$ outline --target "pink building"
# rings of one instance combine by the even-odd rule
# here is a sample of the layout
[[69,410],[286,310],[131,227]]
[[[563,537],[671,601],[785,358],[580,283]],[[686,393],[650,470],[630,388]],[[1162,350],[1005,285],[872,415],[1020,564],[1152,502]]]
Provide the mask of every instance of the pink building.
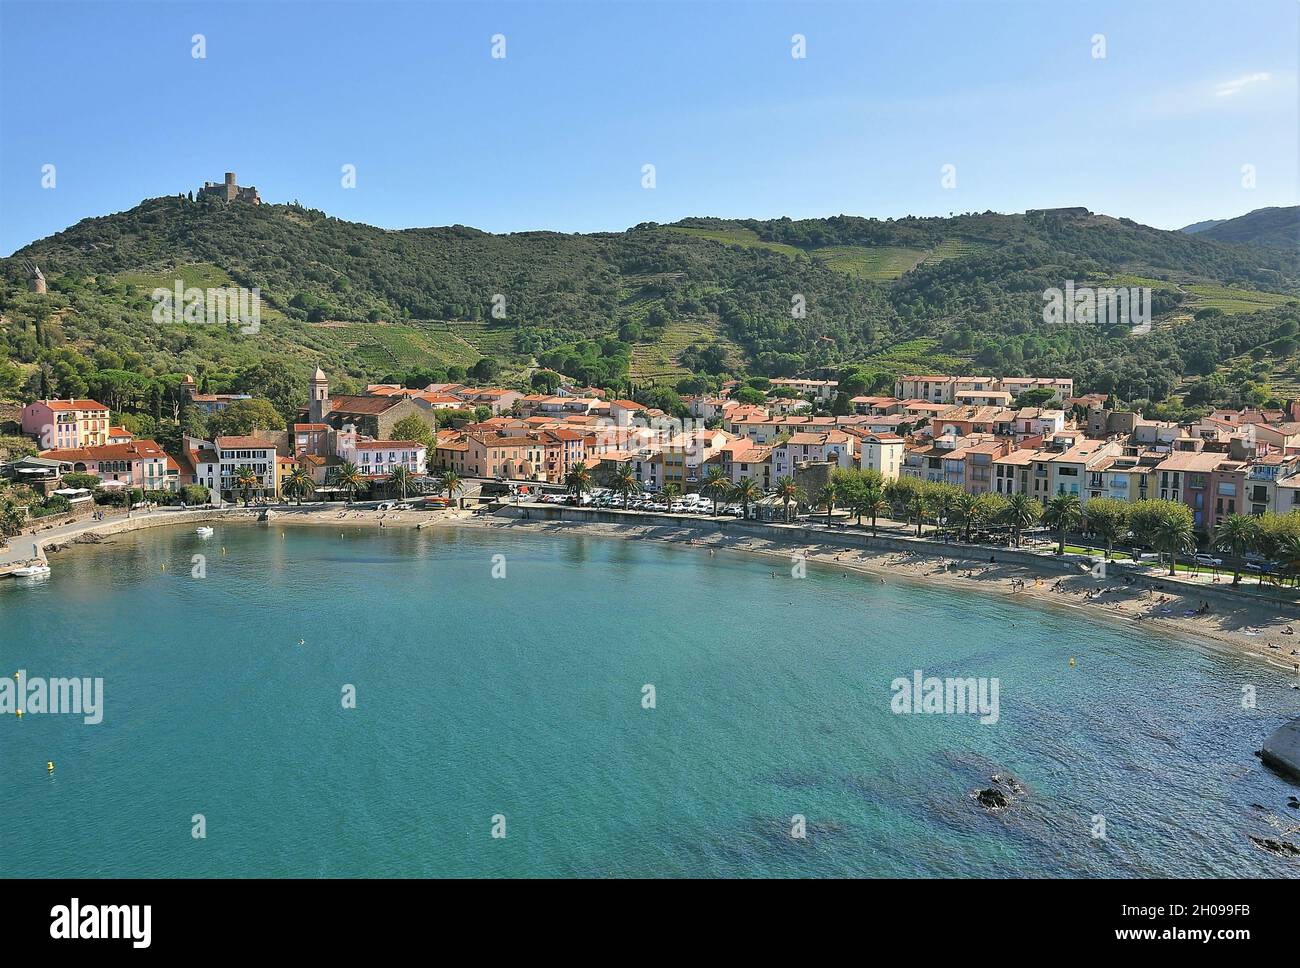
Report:
[[75,448],[53,449],[41,452],[41,458],[59,461],[63,473],[83,473],[96,475],[105,484],[114,483],[149,490],[175,490],[180,469],[173,463],[169,468],[169,457],[157,443],[151,440],[138,440],[130,443]]
[[108,445],[109,408],[92,399],[70,399],[64,400],[55,399],[34,401],[22,409],[21,428],[23,433],[36,437],[43,449],[64,449]]

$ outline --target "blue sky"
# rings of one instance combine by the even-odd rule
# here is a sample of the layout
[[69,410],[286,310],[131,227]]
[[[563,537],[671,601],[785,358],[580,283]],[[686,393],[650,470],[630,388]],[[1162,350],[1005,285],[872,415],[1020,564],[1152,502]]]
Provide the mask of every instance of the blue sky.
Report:
[[[1079,204],[1165,228],[1298,201],[1297,2],[930,2],[507,2],[157,3],[0,0],[0,254],[85,218],[130,208],[144,198],[188,190],[231,169],[269,201],[298,201],[346,219],[393,227],[462,223],[493,231],[599,231],[696,215],[731,217],[902,216]],[[506,35],[506,59],[491,58],[491,36]],[[207,58],[190,56],[194,33],[206,35]],[[356,189],[339,184],[344,164],[357,166]],[[807,58],[789,56],[795,33],[806,36]],[[956,188],[940,187],[943,165],[956,166]],[[56,188],[40,187],[45,164],[56,165]],[[656,188],[641,187],[644,164],[656,165]],[[1106,58],[1092,57],[1094,34],[1105,35]],[[1242,185],[1242,165],[1254,166],[1255,188]]]

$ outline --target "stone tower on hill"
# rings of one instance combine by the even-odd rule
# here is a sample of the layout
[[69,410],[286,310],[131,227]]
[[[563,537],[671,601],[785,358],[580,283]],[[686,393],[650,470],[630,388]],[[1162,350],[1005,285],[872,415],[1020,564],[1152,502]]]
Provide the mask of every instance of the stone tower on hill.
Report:
[[34,293],[43,294],[47,292],[47,286],[46,279],[37,265],[33,263],[28,263],[27,266],[29,276],[28,280],[29,290]]
[[261,205],[260,195],[255,187],[247,186],[242,187],[236,184],[236,175],[232,172],[226,172],[223,183],[206,182],[199,192],[200,197],[204,195],[215,195],[227,203],[236,202],[245,202],[255,205]]

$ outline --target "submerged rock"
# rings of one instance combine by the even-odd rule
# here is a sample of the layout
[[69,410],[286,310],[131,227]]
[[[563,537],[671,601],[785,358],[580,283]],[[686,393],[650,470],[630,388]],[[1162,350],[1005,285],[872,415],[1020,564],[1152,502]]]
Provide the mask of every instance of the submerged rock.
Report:
[[1026,797],[1028,793],[1024,785],[1015,777],[1008,773],[1002,772],[990,775],[993,786],[975,790],[971,795],[981,807],[990,812],[998,812],[1009,807],[1015,802]]
[[979,804],[986,809],[992,811],[997,811],[1007,808],[1011,803],[1011,798],[1001,790],[995,787],[991,787],[976,791],[973,795]]
[[1300,857],[1300,847],[1288,842],[1259,837],[1250,835],[1249,840],[1257,848],[1279,856]]
[[1300,716],[1278,728],[1265,740],[1259,755],[1264,762],[1278,770],[1296,778],[1300,778]]

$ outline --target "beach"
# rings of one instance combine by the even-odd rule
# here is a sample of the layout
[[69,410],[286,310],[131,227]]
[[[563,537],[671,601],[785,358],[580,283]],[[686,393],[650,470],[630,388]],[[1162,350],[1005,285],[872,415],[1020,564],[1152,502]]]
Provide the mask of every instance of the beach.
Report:
[[[545,534],[581,534],[620,540],[666,542],[698,549],[701,553],[748,554],[772,559],[774,580],[790,580],[798,562],[882,581],[918,582],[1022,599],[1028,606],[1075,609],[1100,622],[1138,623],[1146,630],[1226,650],[1293,672],[1300,663],[1300,635],[1287,630],[1300,627],[1300,610],[1290,603],[1271,603],[1228,594],[1227,582],[1213,589],[1187,588],[1151,575],[1127,583],[1121,574],[1103,580],[1082,572],[1064,572],[1051,557],[1043,556],[1041,564],[1020,554],[1018,561],[980,559],[986,549],[913,540],[907,550],[841,547],[829,533],[826,541],[809,540],[805,528],[759,535],[729,533],[715,529],[710,520],[670,519],[648,515],[629,515],[626,521],[529,520],[457,510],[380,511],[369,507],[308,504],[272,507],[269,526],[307,526],[319,528],[463,528]],[[185,512],[187,525],[206,519],[255,523],[263,509],[226,508],[221,510]],[[59,536],[47,551],[56,551],[84,541],[97,529],[92,521],[79,531]],[[153,514],[132,522],[114,521],[114,532],[173,523]],[[14,547],[30,546],[31,537],[13,538]]]

